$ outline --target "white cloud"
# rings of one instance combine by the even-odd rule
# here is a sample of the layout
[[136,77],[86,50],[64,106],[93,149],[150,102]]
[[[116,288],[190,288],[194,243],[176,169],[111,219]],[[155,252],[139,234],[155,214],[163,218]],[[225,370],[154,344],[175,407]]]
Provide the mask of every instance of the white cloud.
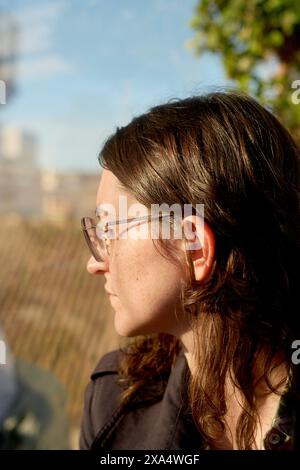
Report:
[[[60,56],[59,52],[55,50],[55,33],[58,20],[65,10],[68,4],[63,0],[58,1],[49,2],[31,7],[24,7],[13,10],[13,17],[18,27],[17,54],[18,59],[15,68],[19,80],[27,80],[44,78],[69,71],[73,69],[73,65]],[[7,71],[13,66],[8,63],[5,67]]]
[[48,55],[44,55],[38,58],[30,59],[22,59],[15,65],[5,64],[1,69],[2,76],[12,76],[16,75],[19,81],[23,81],[35,79],[48,78],[51,76],[70,71],[73,69],[73,66],[62,58],[54,54],[50,54]]
[[22,61],[20,63],[18,66],[18,76],[22,79],[34,79],[47,78],[54,75],[72,70],[73,66],[62,58],[58,56],[52,55],[48,55],[50,56],[45,56],[39,59],[30,59]]
[[48,50],[52,47],[54,40],[54,34],[57,21],[59,17],[65,9],[66,5],[65,1],[59,1],[61,2],[47,3],[42,6],[30,7],[19,9],[14,11],[14,17],[19,27],[19,39],[18,43],[19,53],[21,56],[43,51]]
[[31,31],[30,27],[29,29],[25,28],[20,31],[19,36],[18,52],[20,56],[41,52],[51,49],[53,42],[53,34],[52,36],[53,29],[53,25],[44,23],[34,26]]
[[58,1],[54,2],[43,3],[44,5],[37,6],[37,5],[25,8],[15,9],[13,13],[16,20],[25,25],[29,25],[33,23],[37,23],[40,21],[44,21],[55,20],[64,9],[66,8],[67,4],[65,1]]

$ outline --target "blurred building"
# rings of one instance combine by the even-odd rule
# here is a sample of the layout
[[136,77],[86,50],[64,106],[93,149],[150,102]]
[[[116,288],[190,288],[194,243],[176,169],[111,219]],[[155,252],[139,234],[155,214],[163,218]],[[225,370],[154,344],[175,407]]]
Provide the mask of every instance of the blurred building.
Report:
[[5,127],[0,125],[0,215],[7,214],[15,214],[25,217],[36,216],[61,221],[71,217],[80,217],[93,211],[95,207],[96,195],[100,174],[77,172],[57,172],[53,170],[42,170],[39,164],[37,152],[37,141],[33,135],[18,129]]
[[18,129],[4,127],[0,127],[0,214],[10,214],[14,213],[23,216],[41,215],[42,207],[42,196],[40,180],[41,179],[37,156],[37,150],[36,139],[30,134]]
[[[2,91],[2,95],[0,97],[0,105],[6,104],[7,101],[15,91],[16,64],[18,40],[18,26],[10,14],[2,8],[0,6],[0,80],[2,81],[0,91]],[[3,92],[5,92],[5,98],[3,101]],[[2,85],[5,84],[5,87]]]
[[93,173],[69,172],[58,172],[47,170],[41,172],[41,184],[43,193],[42,206],[43,216],[48,219],[61,220],[71,217],[79,218],[85,215],[92,214],[95,208],[97,188],[98,188],[100,175]]

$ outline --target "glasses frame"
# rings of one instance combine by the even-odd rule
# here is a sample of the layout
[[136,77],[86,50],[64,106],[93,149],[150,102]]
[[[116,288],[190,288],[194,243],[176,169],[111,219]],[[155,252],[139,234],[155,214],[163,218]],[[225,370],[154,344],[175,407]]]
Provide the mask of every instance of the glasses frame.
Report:
[[[167,213],[165,214],[161,214],[157,216],[153,216],[149,215],[141,216],[125,219],[120,219],[112,221],[108,221],[104,223],[103,228],[101,228],[101,232],[104,234],[104,238],[99,238],[97,234],[96,235],[99,240],[103,240],[103,245],[106,256],[108,259],[110,256],[110,249],[111,239],[108,234],[110,226],[114,226],[123,223],[131,222],[136,221],[143,221],[158,220],[167,217],[175,217],[171,214]],[[89,235],[88,230],[97,228],[98,224],[94,225],[92,224],[87,229],[85,223],[85,219],[93,220],[93,218],[89,216],[81,218],[81,228],[83,232],[85,240],[92,255],[99,263],[104,261],[96,250],[91,240]],[[100,217],[99,216],[96,212],[96,217]]]

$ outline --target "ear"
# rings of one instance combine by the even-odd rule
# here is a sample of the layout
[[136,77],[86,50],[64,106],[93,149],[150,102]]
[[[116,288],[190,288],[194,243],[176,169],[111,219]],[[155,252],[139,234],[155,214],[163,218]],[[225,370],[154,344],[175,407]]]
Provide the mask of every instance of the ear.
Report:
[[196,281],[201,281],[207,277],[212,267],[215,253],[215,237],[213,232],[209,225],[200,217],[196,215],[192,215],[184,218],[182,221],[182,226],[185,237],[188,241],[186,244],[186,250],[190,251],[194,269],[194,273]]

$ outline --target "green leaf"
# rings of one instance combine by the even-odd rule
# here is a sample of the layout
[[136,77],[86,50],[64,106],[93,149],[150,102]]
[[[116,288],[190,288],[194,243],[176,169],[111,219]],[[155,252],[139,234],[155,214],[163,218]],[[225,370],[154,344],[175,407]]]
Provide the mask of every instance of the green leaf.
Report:
[[[298,29],[300,25],[300,0],[248,0],[198,0],[194,10],[192,26],[194,30],[194,40],[191,44],[194,50],[201,54],[208,51],[217,52],[220,56],[228,78],[236,81],[238,87],[259,99],[261,103],[268,103],[281,119],[293,132],[298,144],[300,144],[300,106],[291,105],[291,89],[290,85],[295,79],[300,77],[300,53]],[[284,63],[282,59],[283,51],[286,51]],[[272,57],[272,68],[268,63]]]
[[248,70],[249,70],[250,66],[252,65],[253,61],[251,57],[252,56],[246,55],[248,56],[244,56],[239,59],[237,59],[237,67],[240,72],[244,72]]
[[282,28],[284,32],[288,35],[291,35],[293,31],[294,27],[294,26],[297,22],[297,17],[296,12],[288,10],[290,11],[285,11],[282,16]]
[[275,47],[278,47],[282,45],[284,41],[284,37],[282,33],[278,30],[272,30],[268,36],[268,38],[269,44]]

